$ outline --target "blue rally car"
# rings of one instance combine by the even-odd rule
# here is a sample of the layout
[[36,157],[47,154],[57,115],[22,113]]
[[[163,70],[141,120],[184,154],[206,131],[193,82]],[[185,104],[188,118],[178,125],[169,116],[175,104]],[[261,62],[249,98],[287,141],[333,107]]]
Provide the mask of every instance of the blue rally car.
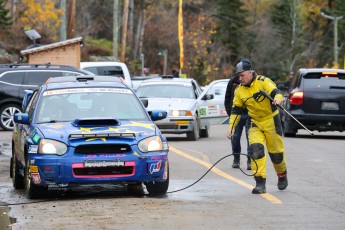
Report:
[[106,183],[132,185],[140,185],[145,184],[149,194],[158,195],[164,194],[168,191],[169,181],[168,143],[153,121],[163,119],[167,116],[167,112],[160,110],[147,112],[144,106],[132,90],[115,77],[89,76],[66,77],[52,78],[45,84],[34,91],[28,91],[23,101],[23,112],[14,115],[15,126],[13,131],[11,167],[11,173],[14,189],[21,189],[25,187],[27,198],[39,198],[45,191],[62,188],[66,189],[80,185],[101,184]]

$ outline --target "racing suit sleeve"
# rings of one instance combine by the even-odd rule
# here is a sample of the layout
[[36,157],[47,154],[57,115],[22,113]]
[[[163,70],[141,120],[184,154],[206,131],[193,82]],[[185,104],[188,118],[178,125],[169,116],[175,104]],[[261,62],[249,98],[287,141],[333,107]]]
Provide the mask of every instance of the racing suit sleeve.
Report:
[[264,90],[274,99],[279,99],[281,103],[283,101],[284,97],[281,91],[277,88],[275,83],[270,79],[269,78],[265,78],[264,85]]

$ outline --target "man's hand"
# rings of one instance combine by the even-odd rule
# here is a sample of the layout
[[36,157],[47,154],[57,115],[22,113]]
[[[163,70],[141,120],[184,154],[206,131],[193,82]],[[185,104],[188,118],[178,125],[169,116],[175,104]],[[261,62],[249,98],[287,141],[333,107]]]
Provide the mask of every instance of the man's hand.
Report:
[[281,100],[277,98],[274,98],[272,102],[272,104],[276,105],[280,105],[281,104]]
[[230,127],[227,133],[227,137],[230,139],[231,139],[234,133],[234,129],[230,129]]

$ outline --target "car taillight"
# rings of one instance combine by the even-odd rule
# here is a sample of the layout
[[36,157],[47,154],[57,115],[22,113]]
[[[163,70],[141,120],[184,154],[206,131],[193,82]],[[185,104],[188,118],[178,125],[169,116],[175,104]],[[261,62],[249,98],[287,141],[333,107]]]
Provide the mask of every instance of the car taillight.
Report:
[[303,92],[295,92],[291,94],[290,97],[290,104],[295,105],[299,105],[303,103]]

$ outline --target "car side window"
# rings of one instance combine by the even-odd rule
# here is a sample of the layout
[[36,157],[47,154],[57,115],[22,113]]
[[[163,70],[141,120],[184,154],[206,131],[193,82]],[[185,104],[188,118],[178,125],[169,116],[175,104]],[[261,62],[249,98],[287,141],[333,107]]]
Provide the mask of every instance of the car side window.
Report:
[[61,72],[53,71],[39,71],[35,72],[27,72],[27,76],[26,76],[24,81],[24,85],[41,85],[45,83],[47,79],[48,79],[51,77],[57,77],[62,75],[62,73]]
[[25,77],[25,72],[11,72],[4,74],[0,79],[0,81],[2,81],[6,83],[21,85],[23,83],[24,75]]
[[194,90],[195,96],[197,99],[199,97],[202,91],[201,92],[201,87],[199,86],[197,82],[193,81],[192,84]]
[[37,103],[36,103],[38,99],[38,91],[36,90],[31,97],[31,98],[25,110],[25,113],[27,113],[29,117],[30,121],[32,119],[33,113],[35,109]]

